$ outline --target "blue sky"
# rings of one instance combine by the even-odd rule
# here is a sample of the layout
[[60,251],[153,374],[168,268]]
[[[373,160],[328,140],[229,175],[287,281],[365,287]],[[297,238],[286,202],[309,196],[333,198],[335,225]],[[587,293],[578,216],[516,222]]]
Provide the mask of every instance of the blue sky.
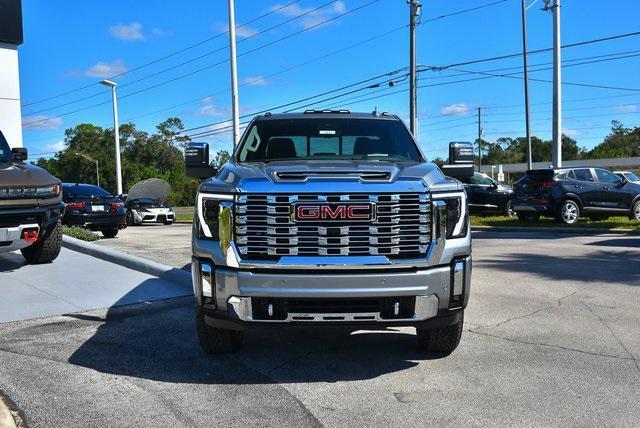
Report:
[[[229,66],[226,34],[205,42],[226,29],[226,0],[149,1],[109,1],[109,7],[98,7],[96,2],[23,0],[25,43],[19,48],[25,146],[34,154],[43,153],[48,157],[63,146],[65,129],[84,122],[112,127],[112,115],[109,90],[96,82],[126,71],[117,80],[121,122],[132,121],[140,128],[152,131],[157,123],[172,115],[182,118],[188,128],[230,120]],[[302,0],[239,29],[240,113],[247,114],[348,85],[408,65],[408,29],[400,29],[409,21],[406,0]],[[477,136],[476,107],[483,107],[484,139],[524,135],[522,79],[495,78],[446,84],[479,76],[451,70],[421,72],[421,85],[443,84],[419,89],[419,142],[428,157],[445,156],[448,141],[473,141]],[[423,0],[422,22],[418,30],[418,63],[439,66],[519,52],[521,48],[520,0],[507,0],[492,6],[438,20],[432,18],[491,3],[497,0]],[[564,131],[588,148],[602,141],[613,118],[637,127],[640,121],[640,91],[564,85]],[[562,50],[568,64],[627,56],[622,59],[565,67],[562,76],[566,82],[640,90],[640,45],[640,36]],[[640,2],[633,0],[562,0],[562,37],[565,44],[640,30]],[[364,90],[343,98],[345,102],[323,102],[316,107],[339,107],[359,111],[383,110],[408,118],[408,95],[406,91],[373,100],[357,101],[407,88],[403,81],[396,88]],[[551,83],[530,82],[533,134],[549,139],[551,127]],[[544,2],[540,0],[528,12],[529,50],[548,48],[552,42],[552,16],[540,10]],[[236,0],[236,18],[239,25],[286,4],[292,0]],[[465,66],[464,71],[487,71],[515,67],[498,73],[518,73],[522,57]],[[213,150],[232,146],[229,133],[198,139],[211,142]],[[547,68],[553,56],[548,52],[530,56],[530,68]],[[198,46],[142,68],[135,68],[200,42]],[[551,80],[551,70],[530,73],[532,79]],[[345,48],[384,33],[389,34],[354,48]],[[255,34],[290,20],[285,24],[259,35]],[[282,41],[278,39],[312,28]],[[335,51],[340,52],[312,62]],[[251,51],[274,41],[270,46]]]

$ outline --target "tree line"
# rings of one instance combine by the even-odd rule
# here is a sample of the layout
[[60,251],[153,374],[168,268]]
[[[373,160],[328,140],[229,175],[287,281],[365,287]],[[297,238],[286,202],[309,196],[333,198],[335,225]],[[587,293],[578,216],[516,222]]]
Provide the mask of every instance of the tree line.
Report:
[[[119,127],[123,184],[123,189],[125,193],[139,181],[149,178],[159,178],[168,182],[172,188],[168,201],[173,206],[193,205],[200,181],[186,177],[183,148],[191,139],[178,133],[185,127],[179,118],[173,117],[166,120],[156,126],[155,132],[151,133],[137,129],[133,123],[124,124]],[[114,134],[112,128],[104,128],[90,124],[80,124],[65,131],[65,148],[50,159],[38,158],[37,165],[44,168],[64,182],[96,184],[96,165],[82,156],[83,154],[99,162],[100,186],[115,194],[116,186]],[[225,149],[217,152],[212,163],[218,166],[224,163],[229,158],[229,154]]]

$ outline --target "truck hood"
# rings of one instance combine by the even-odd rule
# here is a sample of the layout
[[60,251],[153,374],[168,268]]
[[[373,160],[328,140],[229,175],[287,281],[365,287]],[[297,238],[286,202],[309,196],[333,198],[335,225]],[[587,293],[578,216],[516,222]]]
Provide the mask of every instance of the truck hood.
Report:
[[441,192],[461,190],[463,186],[458,181],[445,177],[435,164],[427,163],[412,163],[340,160],[325,161],[319,160],[297,161],[280,161],[268,163],[246,163],[238,164],[230,162],[223,166],[217,176],[204,182],[201,187],[201,192],[246,193],[357,193],[365,192],[393,193],[404,192]]
[[33,187],[51,185],[61,182],[45,170],[39,167],[27,163],[19,162],[9,162],[7,163],[0,163],[0,186],[5,187]]

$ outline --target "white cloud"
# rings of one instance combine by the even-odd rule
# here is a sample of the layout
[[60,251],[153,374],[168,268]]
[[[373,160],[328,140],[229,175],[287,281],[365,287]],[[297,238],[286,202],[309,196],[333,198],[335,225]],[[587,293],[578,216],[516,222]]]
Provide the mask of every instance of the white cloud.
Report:
[[[260,31],[254,28],[245,26],[236,27],[236,36],[240,38],[245,38],[255,36]],[[228,31],[229,27],[228,24],[220,23],[214,24],[214,30],[222,32],[224,31]]]
[[25,119],[22,125],[22,127],[26,129],[41,130],[52,130],[59,129],[62,125],[62,118],[55,116],[37,115],[33,115]]
[[[127,67],[122,60],[118,59],[110,63],[103,62],[99,62],[95,64],[83,73],[80,74],[88,77],[105,78],[111,77],[125,72],[127,71]],[[75,72],[71,74],[77,75],[79,73]]]
[[469,112],[469,108],[467,104],[463,103],[456,103],[458,104],[453,104],[448,106],[442,107],[440,111],[442,115],[467,115]]
[[347,10],[345,3],[342,1],[337,1],[329,7],[317,10],[313,7],[306,8],[302,7],[297,4],[290,4],[285,7],[281,4],[274,5],[268,9],[270,12],[274,12],[283,16],[294,17],[304,14],[304,16],[293,22],[305,29],[318,26],[319,27],[325,21],[339,14],[345,13]]
[[572,129],[564,128],[562,132],[565,135],[569,137],[574,137],[579,136],[583,134],[581,131]]
[[224,113],[218,109],[216,105],[214,97],[207,97],[202,100],[202,106],[198,110],[196,114],[199,116],[208,116],[208,117],[220,115]]
[[48,144],[42,147],[42,151],[47,153],[54,152],[58,152],[63,150],[67,147],[64,141],[59,141],[55,143]]
[[630,113],[637,112],[639,109],[638,105],[632,104],[628,104],[624,105],[618,105],[614,107],[614,111],[621,113]]
[[263,86],[268,84],[269,83],[267,79],[263,76],[251,76],[243,79],[241,81],[242,84],[254,86]]
[[145,37],[143,33],[143,25],[138,22],[132,22],[129,24],[120,24],[109,27],[109,33],[116,38],[121,40],[134,41],[144,41]]
[[168,33],[161,29],[156,27],[151,30],[151,33],[153,36],[158,38],[165,37],[169,34]]

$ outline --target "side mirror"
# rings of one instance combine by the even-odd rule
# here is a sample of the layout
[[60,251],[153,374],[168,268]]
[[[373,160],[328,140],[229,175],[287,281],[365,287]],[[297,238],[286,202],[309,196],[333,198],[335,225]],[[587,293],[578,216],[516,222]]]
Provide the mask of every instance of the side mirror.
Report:
[[205,179],[216,175],[218,171],[217,169],[209,165],[209,147],[208,143],[189,143],[185,149],[185,167],[187,177],[199,179]]
[[449,165],[443,165],[442,169],[445,174],[446,175],[453,178],[461,179],[473,177],[474,173],[474,151],[473,144],[469,142],[451,142],[449,145]]
[[28,158],[28,152],[26,148],[22,147],[12,148],[12,152],[13,158],[14,160],[20,162],[26,161]]

